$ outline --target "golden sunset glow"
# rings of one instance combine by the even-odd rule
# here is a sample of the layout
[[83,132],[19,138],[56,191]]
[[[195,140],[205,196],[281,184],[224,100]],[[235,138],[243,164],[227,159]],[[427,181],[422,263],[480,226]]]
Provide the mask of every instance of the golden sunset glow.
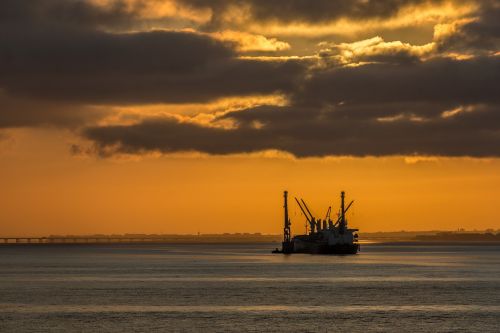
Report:
[[[462,228],[479,230],[497,227],[498,190],[500,186],[500,161],[495,159],[445,158],[416,157],[295,159],[283,154],[259,154],[228,157],[213,157],[197,154],[176,154],[172,156],[149,155],[139,159],[126,156],[101,160],[86,156],[69,156],[65,143],[76,139],[53,131],[35,131],[11,132],[13,143],[3,145],[1,161],[3,180],[2,203],[1,218],[6,233],[38,235],[53,234],[134,233],[194,233],[257,232],[277,234],[281,232],[282,199],[281,190],[288,189],[292,195],[305,198],[318,215],[323,215],[327,207],[338,205],[338,192],[343,188],[355,202],[349,217],[354,225],[367,232],[383,230],[451,230]],[[297,233],[303,232],[305,219],[294,205],[290,210],[293,230]]]
[[[111,0],[82,0],[79,7],[57,1],[16,4],[17,17],[0,23],[13,34],[0,36],[0,207],[1,235],[16,235],[146,233],[210,233],[243,232],[282,233],[282,190],[306,199],[318,215],[323,215],[328,206],[338,207],[338,193],[343,189],[356,201],[348,218],[362,230],[439,230],[500,228],[497,208],[500,203],[500,128],[498,83],[500,79],[498,25],[499,4],[494,1],[401,1],[396,4],[368,1],[303,3],[295,0],[283,7],[273,1]],[[292,231],[304,231],[304,218],[295,206],[291,207]]]

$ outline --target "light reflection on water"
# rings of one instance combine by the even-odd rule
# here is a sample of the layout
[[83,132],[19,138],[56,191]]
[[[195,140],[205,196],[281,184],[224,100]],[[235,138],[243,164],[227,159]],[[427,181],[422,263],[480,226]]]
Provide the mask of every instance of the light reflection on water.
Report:
[[190,313],[197,312],[212,313],[251,312],[299,312],[303,313],[326,312],[336,313],[361,312],[426,312],[430,311],[435,312],[464,312],[468,313],[477,312],[489,312],[500,313],[500,306],[490,305],[491,306],[478,305],[427,305],[375,306],[301,306],[271,305],[249,306],[150,306],[146,305],[140,306],[121,305],[105,306],[59,305],[53,305],[35,306],[24,304],[0,304],[0,311],[5,312],[28,313],[91,313],[113,312],[126,313],[169,312]]
[[269,252],[277,244],[169,245],[123,245],[96,246],[0,246],[0,332],[33,331],[97,331],[102,332],[147,331],[261,332],[266,331],[312,332],[334,330],[377,332],[448,332],[465,331],[498,332],[500,321],[500,246],[429,246],[363,245],[361,254],[353,256],[274,255]]
[[[222,276],[204,277],[170,277],[154,276],[132,275],[127,277],[117,276],[95,277],[97,276],[45,277],[21,278],[17,277],[13,278],[4,278],[4,282],[11,281],[16,283],[33,281],[40,282],[180,282],[184,283],[195,282],[239,282],[243,283],[250,282],[276,282],[276,278],[270,277],[226,277]],[[462,282],[472,281],[481,282],[500,282],[500,277],[483,278],[463,277],[426,277],[404,276],[373,277],[367,276],[354,276],[352,277],[331,277],[327,278],[321,277],[317,277],[312,280],[308,277],[280,277],[280,282],[297,282],[307,284],[349,282],[349,283],[358,282]]]

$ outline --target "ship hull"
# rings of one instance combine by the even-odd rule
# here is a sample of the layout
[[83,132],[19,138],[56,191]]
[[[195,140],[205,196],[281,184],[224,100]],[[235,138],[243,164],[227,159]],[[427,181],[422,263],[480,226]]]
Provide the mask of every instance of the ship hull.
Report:
[[359,244],[355,243],[349,244],[338,244],[330,245],[325,242],[306,241],[302,240],[296,239],[294,241],[293,252],[296,253],[321,254],[356,254],[359,250]]

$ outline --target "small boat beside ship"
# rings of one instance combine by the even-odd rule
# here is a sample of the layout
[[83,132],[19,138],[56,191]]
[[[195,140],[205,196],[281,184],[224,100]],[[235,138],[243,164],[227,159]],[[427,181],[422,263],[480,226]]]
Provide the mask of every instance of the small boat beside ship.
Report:
[[304,200],[295,198],[295,200],[307,220],[306,227],[306,234],[302,235],[297,235],[291,238],[291,221],[288,214],[288,192],[284,191],[284,237],[281,250],[277,249],[272,253],[282,253],[286,254],[297,253],[322,254],[356,254],[360,248],[358,241],[357,229],[348,228],[348,222],[346,218],[346,213],[354,202],[352,201],[345,207],[345,192],[341,191],[341,200],[340,209],[337,220],[335,222],[330,218],[331,210],[330,206],[328,210],[325,219],[315,218],[311,213],[307,205]]

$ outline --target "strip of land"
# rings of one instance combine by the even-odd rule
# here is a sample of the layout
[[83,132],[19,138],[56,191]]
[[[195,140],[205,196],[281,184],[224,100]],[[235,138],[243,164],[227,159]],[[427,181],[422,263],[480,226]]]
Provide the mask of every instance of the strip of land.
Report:
[[[278,243],[282,241],[283,236],[279,235],[255,233],[226,233],[222,234],[200,234],[194,235],[190,234],[186,235],[168,234],[134,234],[106,235],[102,234],[90,235],[51,235],[43,237],[9,236],[5,237],[0,237],[0,244],[98,244],[121,243],[229,243]],[[455,243],[488,244],[500,243],[500,230],[487,230],[485,231],[412,231],[384,232],[360,233],[359,238],[361,243],[408,243],[417,244],[440,243]]]

